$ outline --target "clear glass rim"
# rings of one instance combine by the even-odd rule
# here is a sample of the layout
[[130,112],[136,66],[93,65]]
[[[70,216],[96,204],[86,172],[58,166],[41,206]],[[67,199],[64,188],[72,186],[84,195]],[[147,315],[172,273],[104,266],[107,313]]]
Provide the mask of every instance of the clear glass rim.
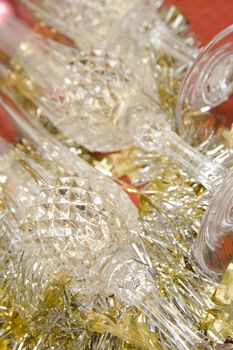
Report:
[[[187,71],[184,78],[180,88],[177,100],[176,111],[175,110],[178,129],[178,130],[181,135],[185,133],[185,127],[182,112],[185,99],[187,91],[191,83],[193,76],[193,74],[198,65],[203,58],[205,56],[216,46],[224,39],[227,39],[227,37],[232,35],[233,33],[233,24],[232,24],[217,34],[206,46],[201,49],[198,55],[195,59],[193,63]],[[232,43],[233,41],[233,36],[232,38]]]

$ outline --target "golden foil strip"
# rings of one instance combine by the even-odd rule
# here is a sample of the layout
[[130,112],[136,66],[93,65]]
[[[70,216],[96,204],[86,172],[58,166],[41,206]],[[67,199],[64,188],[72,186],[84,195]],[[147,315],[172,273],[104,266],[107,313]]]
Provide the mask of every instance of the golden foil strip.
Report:
[[[69,140],[47,120],[33,104],[33,94],[16,68],[16,73],[4,80],[4,84],[16,89],[20,103],[38,119],[61,141],[69,147],[71,151],[82,156],[97,168],[115,179],[121,178],[121,184],[129,192],[136,193],[140,199],[139,208],[142,225],[145,233],[143,238],[147,252],[146,256],[155,274],[155,283],[163,295],[173,300],[183,311],[186,318],[195,325],[196,329],[207,333],[208,339],[214,342],[231,336],[231,323],[228,319],[230,313],[225,294],[216,292],[211,299],[215,287],[204,276],[200,276],[191,253],[194,240],[203,214],[210,199],[203,188],[166,158],[143,152],[132,147],[117,154],[103,155],[93,155]],[[44,349],[49,346],[81,349],[160,349],[158,335],[150,326],[144,316],[133,309],[126,309],[111,297],[104,300],[98,297],[90,304],[85,295],[72,295],[69,286],[69,281],[57,281],[50,285],[42,299],[39,309],[30,314],[25,315],[17,301],[17,287],[14,291],[13,275],[5,274],[1,280],[0,295],[1,334],[0,343],[1,349],[11,349],[14,343],[21,349]],[[157,62],[158,70],[159,98],[161,102],[161,110],[167,114],[170,122],[174,126],[174,108],[182,75],[174,75],[177,63],[165,55],[160,55]],[[200,117],[200,113],[189,114],[185,111],[190,125],[189,132],[194,144],[206,140],[211,131],[210,127],[213,123],[213,116],[205,113]],[[230,132],[219,130],[221,136],[214,147],[222,145],[225,150],[230,150],[232,137]],[[36,292],[33,286],[21,284],[21,288],[27,288],[26,296]],[[180,14],[173,11],[167,21],[172,24]],[[224,288],[228,290],[231,278],[227,277]],[[213,305],[218,305],[219,300],[224,309],[214,309]],[[3,261],[2,270],[7,266],[7,262]],[[206,153],[211,150],[207,146]],[[125,178],[129,178],[130,184]]]
[[228,268],[224,275],[219,286],[214,293],[212,297],[213,305],[209,310],[207,315],[203,323],[203,327],[207,328],[208,335],[215,337],[219,337],[226,338],[228,342],[233,344],[233,264],[231,263]]
[[[21,83],[16,74],[9,80],[17,90],[11,90],[24,108],[34,114],[57,138],[68,146],[72,152],[79,154],[100,170],[115,179],[123,178],[121,184],[126,191],[136,193],[140,199],[139,207],[141,219],[145,234],[144,239],[150,262],[155,274],[155,282],[161,293],[168,299],[172,297],[173,301],[184,313],[188,321],[195,326],[198,331],[206,330],[202,321],[211,305],[211,298],[214,286],[208,285],[206,279],[199,276],[200,271],[194,269],[196,263],[191,255],[191,248],[203,214],[209,199],[204,189],[185,173],[181,171],[170,161],[164,157],[158,157],[154,154],[148,154],[132,147],[119,153],[107,155],[93,155],[66,139],[64,135],[50,124],[37,108],[29,100],[18,93],[23,93],[30,98],[28,91],[21,88]],[[149,331],[150,327],[143,315],[139,314],[135,316],[128,310],[120,320],[110,317],[106,310],[97,312],[85,310],[81,316],[77,310],[77,323],[84,333],[81,338],[85,338],[86,344],[91,341],[93,335],[96,339],[104,334],[109,333],[125,342],[129,346],[139,346],[143,348],[152,348],[152,344],[159,349],[158,334]],[[11,306],[10,315],[24,325],[33,325],[32,320],[26,321],[13,312]],[[49,338],[51,342],[62,334],[61,329],[56,328]],[[50,315],[47,320],[48,310],[47,308],[40,327],[45,330],[46,320],[51,322]],[[64,335],[68,345],[72,343],[71,338]],[[38,342],[39,333],[36,327],[35,338]],[[23,334],[31,333],[24,328]],[[132,183],[124,180],[125,175]],[[45,305],[49,303],[45,295]],[[59,307],[52,304],[52,309]],[[210,333],[210,339],[214,342],[213,338]],[[10,324],[14,325],[10,317]],[[59,298],[64,298],[62,293]],[[18,338],[18,330],[15,334]],[[139,339],[135,335],[139,333]]]

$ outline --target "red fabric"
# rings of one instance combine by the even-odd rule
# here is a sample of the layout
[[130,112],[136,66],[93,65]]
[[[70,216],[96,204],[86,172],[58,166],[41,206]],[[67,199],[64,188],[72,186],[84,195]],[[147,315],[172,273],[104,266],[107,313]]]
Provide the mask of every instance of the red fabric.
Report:
[[[137,194],[135,193],[126,191],[126,193],[127,193],[129,197],[135,205],[137,208],[139,205],[139,198]],[[131,183],[130,179],[126,176],[121,176],[123,177],[119,178],[119,184],[122,184],[123,183],[131,185]],[[118,182],[117,180],[116,182]]]
[[17,138],[17,133],[15,125],[13,123],[9,118],[7,114],[1,106],[0,107],[0,137],[1,137],[8,142],[12,143],[16,142]]
[[204,45],[215,35],[222,30],[227,26],[233,23],[233,0],[165,0],[165,3],[169,5],[176,5],[181,11],[188,19],[191,25],[193,31],[201,41]]

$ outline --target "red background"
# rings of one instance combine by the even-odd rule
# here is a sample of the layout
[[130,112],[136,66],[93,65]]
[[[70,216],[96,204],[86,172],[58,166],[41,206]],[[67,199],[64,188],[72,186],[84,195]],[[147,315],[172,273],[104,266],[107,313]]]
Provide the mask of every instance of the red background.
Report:
[[197,37],[199,37],[202,43],[205,44],[218,32],[222,30],[227,26],[233,23],[233,0],[165,0],[165,4],[166,3],[170,5],[173,4],[177,6],[188,19],[191,25],[191,29],[196,33]]

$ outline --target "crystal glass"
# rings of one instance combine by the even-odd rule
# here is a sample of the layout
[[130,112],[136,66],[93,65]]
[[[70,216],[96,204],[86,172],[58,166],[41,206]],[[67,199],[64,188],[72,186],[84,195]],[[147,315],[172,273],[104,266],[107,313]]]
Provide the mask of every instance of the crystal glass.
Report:
[[[24,237],[18,240],[18,245],[30,243],[29,237],[41,240],[41,245],[38,254],[42,253],[45,246],[56,240],[57,250],[52,257],[62,259],[63,247],[68,250],[63,254],[68,255],[65,260],[72,260],[77,248],[80,260],[87,259],[89,249],[98,255],[102,250],[111,245],[120,243],[117,231],[121,232],[123,241],[139,230],[138,226],[137,211],[125,193],[110,179],[98,172],[78,157],[72,159],[72,155],[60,145],[48,139],[47,135],[37,131],[20,112],[14,110],[2,102],[8,111],[7,118],[1,112],[1,125],[5,125],[5,128],[1,128],[1,159],[0,182],[9,208],[23,232]],[[80,235],[83,240],[77,238],[77,243],[73,235]],[[89,233],[89,241],[84,237]],[[101,242],[97,242],[98,236]]]
[[[150,66],[144,65],[130,52],[122,58],[119,53],[100,50],[93,50],[79,51],[43,38],[33,33],[14,17],[8,17],[1,27],[0,36],[2,48],[12,55],[23,68],[22,76],[28,87],[34,94],[34,101],[43,111],[50,121],[66,135],[91,151],[107,152],[121,149],[134,143],[138,146],[147,150],[163,153],[170,157],[187,171],[197,178],[204,186],[213,191],[219,184],[225,170],[218,164],[209,160],[190,146],[172,131],[166,120],[166,116],[159,114],[156,103],[156,88]],[[22,42],[15,46],[15,38],[12,45],[11,37],[20,37]]]
[[84,51],[73,49],[44,38],[34,33],[15,17],[8,17],[1,27],[0,36],[0,47],[12,56],[23,69],[24,79],[28,87],[34,94],[35,102],[40,105],[44,112],[49,115],[49,120],[71,138],[92,151],[113,151],[129,146],[132,142],[132,135],[128,131],[128,108],[134,101],[139,100],[142,89],[139,85],[139,79],[145,75],[152,84],[152,72],[144,65],[130,52],[122,58],[120,51],[106,52],[100,49],[91,49]]
[[67,275],[74,279],[74,283],[84,278],[88,283],[92,293],[113,293],[128,305],[134,305],[146,314],[154,325],[165,335],[169,333],[172,348],[183,349],[191,349],[194,343],[207,347],[201,334],[196,333],[190,324],[182,318],[182,314],[168,303],[156,288],[148,267],[138,261],[137,256],[131,246],[139,241],[140,230],[138,224],[137,212],[127,196],[116,184],[92,168],[79,158],[74,156],[44,132],[40,130],[38,125],[31,122],[27,116],[13,106],[11,101],[2,96],[1,101],[4,113],[0,113],[1,123],[7,126],[6,130],[1,130],[0,145],[1,156],[0,185],[1,198],[3,203],[0,214],[3,219],[0,224],[2,231],[8,222],[13,229],[5,230],[9,236],[13,250],[17,255],[24,251],[23,258],[25,271],[29,277],[31,270],[43,275],[43,279],[47,280],[55,274],[59,276]]
[[[233,89],[233,24],[221,32],[204,48],[200,52],[193,64],[188,71],[181,87],[176,110],[176,114],[180,133],[184,135],[188,125],[183,116],[183,111],[190,112],[198,109],[204,112],[222,104],[227,101],[232,97]],[[222,181],[219,181],[219,187],[215,186],[216,191],[209,205],[203,218],[195,248],[195,255],[197,260],[205,272],[214,278],[218,279],[233,259],[232,238],[232,190],[233,172],[229,171],[221,174]],[[210,168],[202,168],[202,172],[208,172]]]
[[226,101],[232,96],[233,90],[233,25],[231,25],[218,34],[211,40],[207,46],[202,49],[197,57],[193,62],[184,79],[179,93],[176,112],[177,121],[180,133],[184,134],[185,131],[186,121],[183,115],[183,110],[190,111],[199,109],[204,112],[209,110],[221,104]]
[[144,51],[144,56],[148,50],[158,50],[166,53],[185,64],[189,64],[191,58],[196,55],[197,50],[187,44],[161,20],[158,10],[164,1],[158,0],[149,0],[145,1],[141,0],[130,1],[118,0],[115,1],[101,0],[88,1],[90,0],[73,1],[69,0],[52,2],[47,0],[21,0],[25,5],[36,13],[41,18],[64,34],[69,36],[76,44],[80,49],[85,49],[98,46],[98,48],[112,48],[119,44],[127,46],[133,43],[138,49]]
[[226,175],[221,185],[214,195],[204,215],[195,248],[195,255],[198,262],[206,273],[216,279],[218,279],[228,266],[233,260],[233,221],[232,217],[233,209],[233,193],[232,189],[233,181],[233,171],[229,171]]

